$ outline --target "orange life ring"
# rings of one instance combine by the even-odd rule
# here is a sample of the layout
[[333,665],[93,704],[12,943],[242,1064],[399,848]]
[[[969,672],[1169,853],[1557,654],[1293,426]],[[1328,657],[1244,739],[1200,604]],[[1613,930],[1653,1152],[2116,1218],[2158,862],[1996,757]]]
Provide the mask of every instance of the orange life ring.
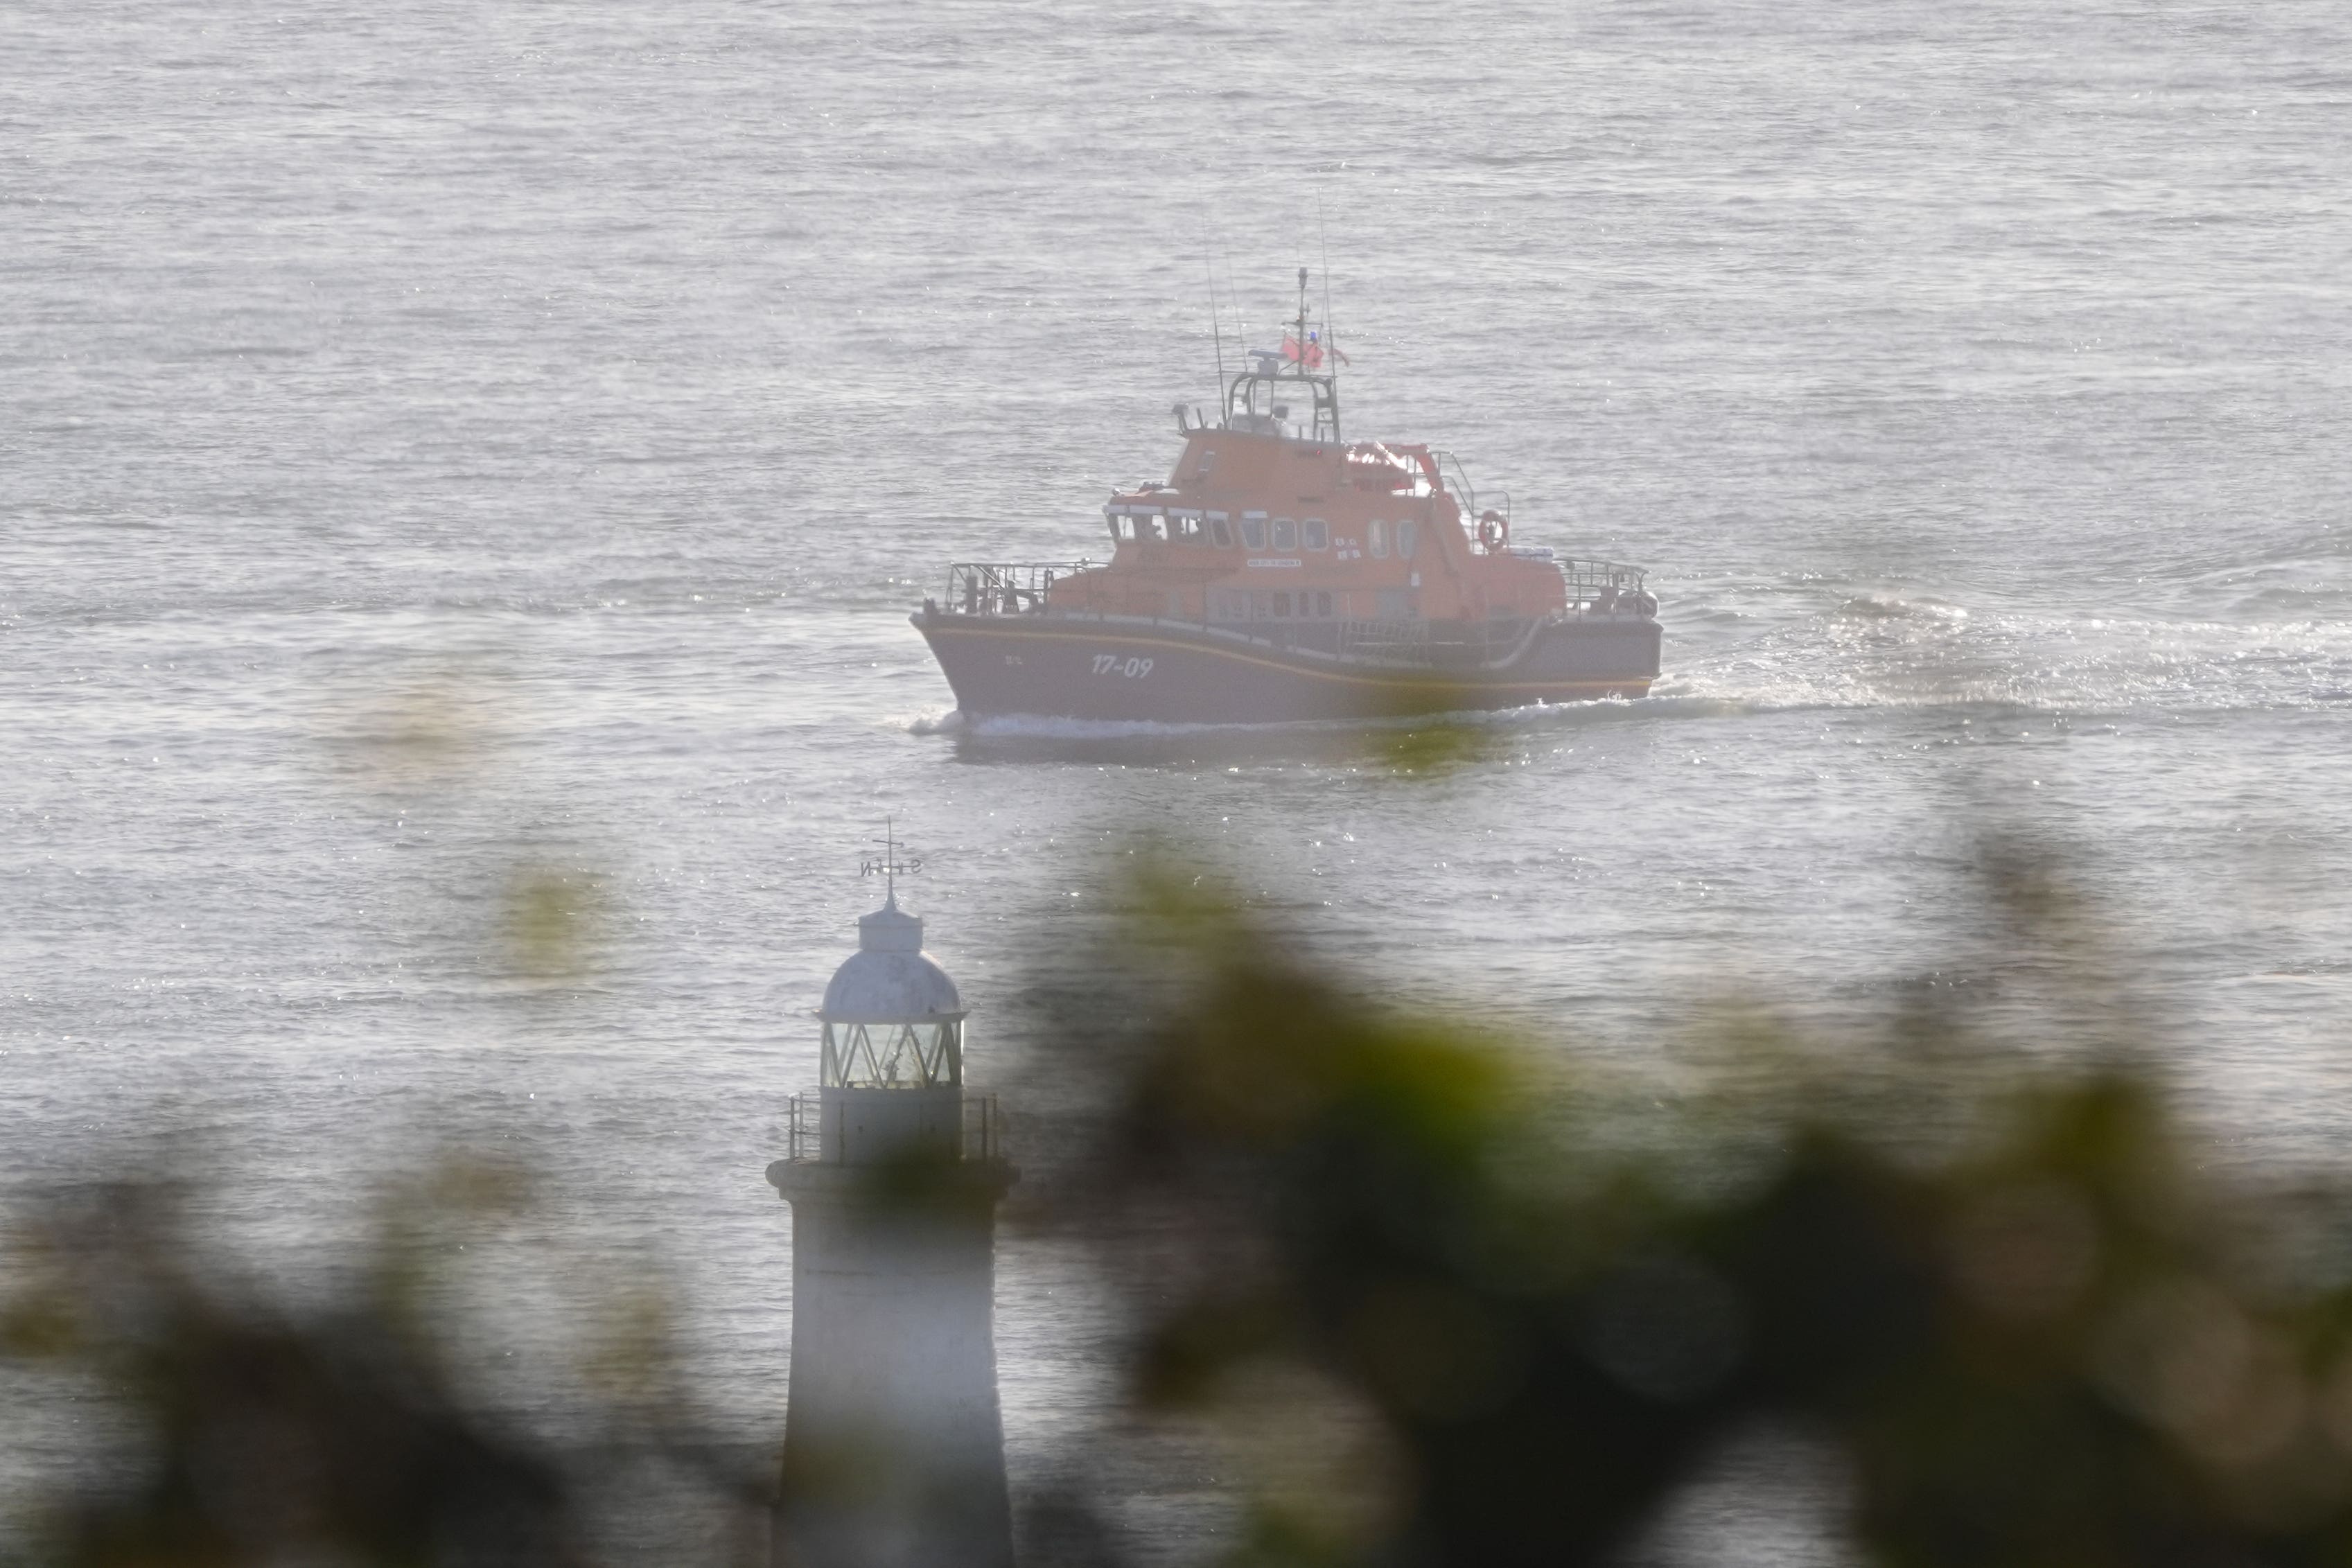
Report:
[[1488,554],[1499,553],[1507,543],[1508,523],[1498,511],[1488,509],[1482,516],[1477,526],[1477,539]]

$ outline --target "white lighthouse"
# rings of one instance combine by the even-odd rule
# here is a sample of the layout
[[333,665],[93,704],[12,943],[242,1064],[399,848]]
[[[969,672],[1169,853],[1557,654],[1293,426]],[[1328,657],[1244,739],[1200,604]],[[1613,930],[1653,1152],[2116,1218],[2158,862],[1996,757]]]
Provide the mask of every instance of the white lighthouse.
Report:
[[954,982],[922,949],[922,921],[897,908],[894,887],[883,908],[859,919],[859,949],[837,969],[823,998],[819,1089],[793,1100],[790,1156],[768,1166],[767,1177],[793,1207],[794,1235],[793,1342],[785,1442],[772,1568],[1011,1568],[1011,1524],[992,1339],[992,1246],[995,1207],[1016,1176],[1001,1156],[993,1098],[967,1094],[963,1081],[964,1011]]

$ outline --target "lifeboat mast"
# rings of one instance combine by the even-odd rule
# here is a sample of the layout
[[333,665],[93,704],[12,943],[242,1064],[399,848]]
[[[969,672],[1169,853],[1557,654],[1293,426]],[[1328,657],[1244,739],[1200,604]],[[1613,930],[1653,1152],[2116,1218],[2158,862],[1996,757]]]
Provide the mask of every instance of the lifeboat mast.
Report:
[[[1298,268],[1298,310],[1289,323],[1284,350],[1245,350],[1250,364],[1226,381],[1220,365],[1223,403],[1219,428],[1244,434],[1283,435],[1294,424],[1299,438],[1320,444],[1343,445],[1335,372],[1320,366],[1326,350],[1321,332],[1310,337],[1307,300],[1308,268]],[[1286,382],[1296,386],[1310,399],[1309,418],[1298,421],[1288,419],[1290,404],[1276,401],[1284,394]],[[1265,407],[1259,407],[1259,392],[1265,392]]]

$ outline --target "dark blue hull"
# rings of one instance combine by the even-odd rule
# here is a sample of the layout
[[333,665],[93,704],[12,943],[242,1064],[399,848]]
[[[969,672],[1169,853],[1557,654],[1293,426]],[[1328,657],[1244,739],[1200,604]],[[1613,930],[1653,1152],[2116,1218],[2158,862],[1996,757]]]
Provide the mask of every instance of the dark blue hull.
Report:
[[1142,618],[958,613],[927,609],[911,618],[932,649],[964,713],[1192,724],[1288,723],[1517,706],[1644,695],[1658,673],[1662,634],[1656,621],[1637,615],[1570,617],[1528,628],[1507,649],[1463,639],[1418,642],[1406,659],[1350,657],[1281,641],[1312,635],[1308,627],[1266,634]]

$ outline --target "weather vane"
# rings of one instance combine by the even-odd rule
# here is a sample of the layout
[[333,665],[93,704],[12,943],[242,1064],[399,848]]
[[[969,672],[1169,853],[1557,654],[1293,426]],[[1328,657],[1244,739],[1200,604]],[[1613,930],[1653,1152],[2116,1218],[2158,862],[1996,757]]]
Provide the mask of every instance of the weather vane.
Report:
[[886,879],[888,902],[895,907],[895,879],[898,874],[917,874],[923,869],[920,858],[904,858],[901,853],[903,847],[895,838],[895,818],[886,816],[886,834],[871,841],[882,845],[884,852],[880,857],[868,856],[861,861],[859,874],[863,877],[881,875]]

